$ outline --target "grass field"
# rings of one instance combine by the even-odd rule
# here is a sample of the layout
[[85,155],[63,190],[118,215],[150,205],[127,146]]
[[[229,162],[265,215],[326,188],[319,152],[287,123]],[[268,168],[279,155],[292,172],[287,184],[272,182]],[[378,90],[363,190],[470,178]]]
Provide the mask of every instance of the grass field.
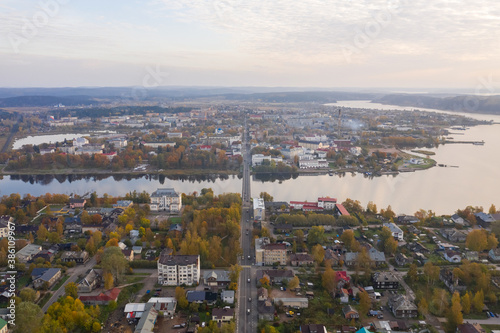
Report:
[[63,278],[59,280],[59,282],[54,285],[51,289],[53,291],[55,291],[59,289],[64,283],[68,278],[69,280],[69,275],[64,276]]

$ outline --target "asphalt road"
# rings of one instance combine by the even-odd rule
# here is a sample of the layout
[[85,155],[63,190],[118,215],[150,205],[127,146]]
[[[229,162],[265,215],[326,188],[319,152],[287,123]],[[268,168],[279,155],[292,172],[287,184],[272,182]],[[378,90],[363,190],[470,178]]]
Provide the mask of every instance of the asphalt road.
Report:
[[241,270],[238,292],[238,301],[236,310],[237,316],[237,332],[241,333],[246,332],[255,332],[258,320],[256,301],[257,292],[255,276],[256,272],[252,265],[254,262],[254,255],[251,244],[252,238],[252,231],[253,211],[251,199],[250,182],[250,165],[251,161],[250,154],[250,146],[248,142],[248,132],[245,120],[243,139],[243,165],[242,198],[243,201],[241,227],[241,238],[242,256],[240,259]]
[[42,312],[46,313],[46,312],[50,306],[57,301],[57,299],[65,293],[65,287],[68,283],[73,282],[77,283],[77,280],[79,276],[87,271],[93,267],[97,263],[94,257],[89,260],[83,265],[77,265],[74,269],[70,276],[58,290],[54,292],[54,293],[47,303],[42,307]]

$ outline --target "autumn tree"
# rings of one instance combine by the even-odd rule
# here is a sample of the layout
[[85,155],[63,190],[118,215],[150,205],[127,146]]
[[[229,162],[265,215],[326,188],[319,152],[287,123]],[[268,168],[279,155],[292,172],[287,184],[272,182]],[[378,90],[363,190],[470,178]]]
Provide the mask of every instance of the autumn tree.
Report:
[[22,302],[16,306],[16,318],[19,319],[15,321],[15,326],[13,326],[13,332],[18,333],[37,332],[41,326],[41,320],[44,315],[39,306],[31,302]]
[[175,290],[175,297],[179,305],[182,309],[186,309],[188,306],[188,301],[186,297],[186,294],[185,289],[179,286],[177,286]]
[[321,226],[313,226],[309,231],[307,238],[307,241],[310,247],[316,244],[321,244],[323,243],[325,239],[324,228]]
[[480,313],[483,311],[484,305],[484,292],[481,290],[479,290],[474,296],[471,304],[473,309],[475,313]]
[[363,317],[367,315],[371,307],[371,301],[370,297],[366,291],[364,291],[359,293],[359,304],[361,315]]
[[331,294],[335,292],[337,285],[336,277],[336,273],[331,267],[327,267],[322,275],[322,286]]
[[488,234],[487,230],[481,229],[475,229],[468,233],[466,240],[466,247],[473,251],[477,251],[480,252],[484,250],[488,250],[494,248],[498,245],[498,241],[494,233]]
[[349,198],[347,198],[342,204],[347,211],[351,213],[362,213],[363,211],[360,201],[356,200],[353,200]]
[[259,197],[263,199],[264,199],[265,202],[273,202],[273,195],[272,197],[269,193],[265,192],[260,192],[260,193]]
[[325,251],[322,245],[318,244],[314,246],[313,247],[311,253],[317,265],[321,264],[321,262],[323,262],[325,254]]
[[494,204],[492,204],[489,209],[489,214],[494,214],[498,211],[497,210]]
[[238,283],[239,278],[241,270],[242,270],[241,266],[237,264],[233,265],[230,266],[229,272],[230,282],[234,283]]
[[46,227],[42,224],[41,224],[38,229],[37,234],[37,238],[42,241],[45,241],[47,239],[48,235],[48,231]]
[[259,281],[260,285],[265,288],[269,288],[270,286],[270,281],[268,277],[267,276],[263,276]]
[[408,271],[407,274],[408,277],[411,282],[411,283],[415,283],[417,280],[418,276],[418,272],[416,264],[413,264],[413,262],[410,266]]
[[35,302],[37,297],[37,293],[34,289],[30,288],[22,288],[22,289],[19,293],[19,297],[21,298],[23,302]]
[[429,310],[429,306],[427,301],[425,297],[422,297],[419,303],[418,304],[418,312],[424,316],[424,317],[428,314]]
[[456,330],[458,325],[462,324],[463,322],[462,306],[461,305],[459,292],[455,291],[452,297],[451,303],[451,307],[448,311],[447,316],[446,331],[450,333],[454,333]]
[[438,266],[434,266],[431,261],[427,261],[429,262],[426,262],[423,269],[424,271],[424,275],[427,277],[428,285],[432,285],[439,277],[439,274],[440,270]]
[[471,300],[469,292],[468,291],[462,296],[461,301],[461,303],[464,314],[468,315],[470,313],[471,309]]
[[104,280],[104,288],[107,290],[112,289],[114,285],[114,281],[113,276],[111,273],[108,272],[103,274],[105,275],[103,276]]
[[69,296],[73,298],[74,299],[78,298],[78,290],[77,285],[73,282],[69,282],[65,287],[65,296]]
[[298,277],[296,276],[295,276],[289,281],[288,282],[288,288],[291,290],[293,290],[299,287],[300,281]]
[[378,211],[377,208],[376,204],[371,201],[369,201],[367,205],[367,207],[366,211],[369,213],[373,214],[377,214]]
[[433,293],[432,300],[431,304],[434,311],[432,312],[438,316],[442,316],[448,308],[449,304],[448,297],[449,297],[447,292],[443,289],[439,288],[435,288]]

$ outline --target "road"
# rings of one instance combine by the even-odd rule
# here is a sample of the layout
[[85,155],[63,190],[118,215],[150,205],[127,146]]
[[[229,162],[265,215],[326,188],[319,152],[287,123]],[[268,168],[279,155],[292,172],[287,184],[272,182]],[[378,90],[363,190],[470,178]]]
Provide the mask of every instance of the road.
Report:
[[77,283],[78,277],[86,272],[93,267],[97,263],[94,257],[89,260],[84,265],[80,265],[76,266],[70,276],[60,288],[56,291],[54,293],[47,303],[42,307],[42,312],[46,312],[49,307],[61,296],[65,294],[65,287],[68,283],[73,282]]
[[255,332],[258,320],[257,309],[256,272],[252,265],[254,262],[254,255],[251,244],[252,238],[252,229],[253,213],[250,188],[250,167],[251,159],[247,125],[245,120],[242,142],[243,168],[242,195],[243,205],[242,209],[241,232],[241,245],[243,253],[240,262],[242,269],[240,276],[238,292],[238,301],[236,310],[237,316],[237,332],[241,333],[246,332]]

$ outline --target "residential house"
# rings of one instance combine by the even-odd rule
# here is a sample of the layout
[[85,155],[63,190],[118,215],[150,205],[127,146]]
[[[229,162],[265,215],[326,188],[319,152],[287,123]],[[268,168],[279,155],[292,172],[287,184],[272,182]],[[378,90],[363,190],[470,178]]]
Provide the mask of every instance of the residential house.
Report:
[[111,301],[117,301],[119,294],[121,290],[118,288],[114,288],[98,295],[90,296],[79,296],[79,299],[86,305],[106,305]]
[[84,208],[84,207],[86,203],[86,199],[71,198],[70,201],[70,207],[71,209],[80,208]]
[[430,250],[425,247],[422,243],[418,242],[407,243],[407,247],[410,251],[414,253],[419,252],[423,254],[427,254],[430,253]]
[[450,291],[452,294],[456,291],[460,292],[465,291],[467,287],[463,284],[459,277],[455,276],[453,276],[453,272],[449,269],[445,268],[441,268],[439,278],[447,287]]
[[308,306],[308,298],[302,297],[274,297],[273,300],[274,303],[277,304],[281,302],[282,305],[286,307],[297,308],[307,308]]
[[293,231],[293,227],[291,224],[282,223],[274,225],[274,233],[276,233],[291,234]]
[[[368,253],[370,257],[370,264],[373,266],[379,266],[386,263],[385,255],[384,253],[379,251],[372,247],[368,252]],[[345,262],[346,265],[351,267],[355,265],[358,254],[357,252],[348,252],[345,256],[346,259]]]
[[276,263],[280,265],[286,265],[287,261],[287,254],[286,245],[282,243],[275,243],[271,244],[267,244],[263,246],[263,265],[272,265]]
[[187,291],[186,296],[187,299],[189,303],[193,303],[191,302],[202,304],[200,303],[207,302],[207,304],[214,304],[217,300],[218,295],[216,292],[204,291],[194,290],[190,290],[192,291]]
[[346,261],[345,260],[345,256],[343,251],[337,252],[339,251],[337,251],[333,249],[329,248],[325,250],[324,261],[329,263],[332,266],[342,266],[341,264]]
[[350,215],[346,208],[341,204],[337,203],[336,205],[335,203],[335,210],[334,210],[336,215],[339,216],[348,216]]
[[418,315],[418,310],[416,305],[405,295],[394,294],[390,296],[388,302],[388,306],[391,311],[396,318],[416,318]]
[[373,287],[376,289],[398,289],[399,287],[399,281],[393,273],[389,271],[381,271],[373,274],[372,277]]
[[408,258],[407,256],[402,253],[398,253],[395,257],[395,261],[398,266],[404,266],[409,264],[412,262],[412,258]]
[[225,288],[229,285],[231,281],[230,280],[229,271],[221,270],[209,270],[204,272],[203,279],[204,285],[207,286],[212,287]]
[[461,253],[456,251],[449,250],[445,250],[444,253],[444,259],[452,263],[460,263],[462,259]]
[[113,208],[118,208],[125,209],[132,206],[133,205],[133,201],[129,200],[118,200],[116,204],[113,204]]
[[156,323],[158,312],[154,307],[154,305],[150,303],[147,303],[145,309],[145,310],[138,323],[134,331],[134,333],[148,333],[152,332]]
[[345,319],[357,319],[359,318],[359,314],[351,305],[347,305],[342,308],[342,311]]
[[350,284],[350,277],[348,276],[346,271],[336,271],[336,277],[337,287],[340,288],[344,288]]
[[479,261],[479,255],[478,251],[466,251],[462,254],[463,258],[464,259],[470,261],[470,262],[475,261]]
[[257,295],[258,301],[264,301],[268,299],[268,290],[265,288],[262,287],[257,290]]
[[91,269],[87,274],[78,284],[78,292],[81,293],[89,293],[100,286],[102,281],[102,274],[96,270],[95,269]]
[[291,266],[300,266],[313,265],[314,261],[314,260],[310,254],[306,253],[297,253],[295,254],[291,254],[290,256],[290,260]]
[[303,333],[327,333],[326,327],[324,325],[318,324],[307,324],[305,325],[301,325],[300,328],[300,332]]
[[167,211],[176,213],[180,211],[182,207],[182,197],[181,193],[175,192],[174,188],[164,188],[162,189],[157,189],[150,197],[150,207],[152,211]]
[[276,310],[272,302],[266,298],[265,300],[261,300],[259,299],[257,304],[258,316],[259,320],[265,320],[270,321],[274,320],[275,314],[276,314]]
[[419,219],[416,217],[415,216],[401,215],[402,216],[398,216],[397,219],[398,224],[413,224],[419,222]]
[[489,257],[491,261],[496,262],[500,262],[500,248],[493,248],[495,249],[491,249],[488,253],[488,257]]
[[459,325],[458,326],[456,330],[457,333],[486,333],[486,329],[482,328],[480,324],[474,323],[464,323]]
[[[38,269],[34,269],[32,274],[33,284],[36,289],[46,286],[49,288],[61,277],[61,269],[59,268],[42,268],[39,272]],[[38,276],[34,276],[36,274],[38,274]],[[33,272],[37,272],[34,274]]]
[[444,237],[450,241],[454,243],[462,243],[466,241],[467,235],[464,233],[458,230],[454,229],[442,229],[440,233]]
[[234,290],[223,290],[221,293],[221,300],[225,303],[230,304],[234,304],[235,297],[235,293]]
[[177,303],[177,300],[173,297],[152,297],[148,300],[147,304],[153,304],[154,308],[158,311],[159,311],[159,315],[167,316],[171,316],[174,315]]
[[46,262],[52,262],[54,258],[55,254],[54,252],[47,250],[42,250],[33,257],[32,260],[34,261],[39,258],[45,259],[43,260]]
[[20,263],[27,263],[32,260],[35,255],[42,251],[42,246],[33,244],[28,244],[16,253],[16,257]]
[[346,304],[349,302],[349,293],[346,288],[341,288],[339,294],[340,302]]
[[61,256],[61,258],[60,258],[62,262],[74,262],[77,264],[83,264],[89,260],[89,255],[87,251],[82,251],[76,252],[78,251],[65,251]]
[[0,318],[0,333],[7,333],[9,331],[8,328],[7,322],[3,319]]
[[271,269],[267,270],[258,270],[257,273],[257,280],[259,280],[263,278],[263,277],[267,277],[269,280],[271,285],[273,284],[282,283],[283,281],[287,281],[293,278],[295,275],[293,270],[285,269]]
[[476,218],[478,224],[484,228],[490,228],[492,223],[495,222],[496,222],[496,218],[490,214],[487,214],[483,212],[479,212],[474,214]]
[[0,238],[4,238],[8,236],[9,227],[9,223],[13,223],[14,221],[14,220],[11,216],[5,215],[1,216],[0,217]]
[[465,220],[457,214],[455,214],[451,216],[451,220],[456,224],[461,225],[465,225]]
[[212,320],[218,323],[227,322],[231,321],[234,317],[234,309],[232,308],[215,308],[213,309],[212,310]]
[[403,230],[393,223],[384,223],[383,226],[389,228],[391,232],[393,237],[398,241],[402,241],[404,240],[403,235],[404,237],[404,233]]
[[158,271],[158,284],[165,285],[178,286],[183,284],[188,285],[198,285],[200,278],[200,255],[168,255],[167,252],[162,251],[157,263]]
[[134,260],[134,251],[131,249],[123,249],[122,252],[126,260],[130,262]]

